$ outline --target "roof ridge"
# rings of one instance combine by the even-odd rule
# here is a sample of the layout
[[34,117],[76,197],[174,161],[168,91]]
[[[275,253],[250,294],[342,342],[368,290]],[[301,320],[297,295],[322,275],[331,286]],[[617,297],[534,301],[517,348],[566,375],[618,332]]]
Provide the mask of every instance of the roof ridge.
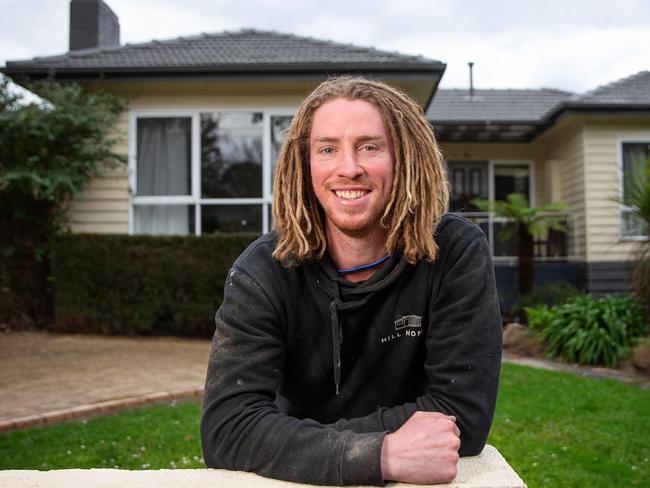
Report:
[[428,58],[421,55],[407,54],[400,52],[380,49],[370,46],[364,46],[328,39],[316,38],[312,36],[300,35],[292,33],[278,31],[274,29],[261,29],[249,27],[245,27],[234,31],[223,31],[212,33],[202,33],[207,37],[223,37],[223,34],[233,35],[242,34],[271,34],[278,37],[300,40],[305,40],[323,45],[328,45],[340,47],[344,47],[355,50],[360,50],[372,53],[381,54],[387,54],[430,62],[439,62],[441,61]]
[[214,32],[204,32],[193,35],[184,35],[163,39],[152,39],[148,41],[135,43],[131,42],[115,46],[95,47],[71,51],[53,56],[39,56],[31,59],[32,61],[56,58],[92,56],[103,52],[112,52],[124,49],[144,49],[186,41],[195,41],[203,39],[231,37],[244,34],[271,35],[278,38],[302,40],[324,45],[349,48],[353,50],[367,52],[371,54],[390,55],[428,62],[441,62],[438,60],[427,58],[419,54],[408,54],[395,51],[384,50],[369,46],[362,46],[330,39],[322,39],[274,30],[259,29],[251,27],[244,27],[236,30],[226,30]]
[[[570,95],[574,95],[574,92],[564,90],[555,88],[474,88],[474,92],[544,92],[561,94]],[[470,87],[450,88],[446,88],[442,87],[437,90],[440,91],[468,91]]]
[[49,60],[60,59],[68,57],[79,57],[96,54],[104,52],[110,52],[118,50],[124,46],[120,45],[115,46],[102,46],[82,49],[72,50],[59,54],[54,55],[42,56],[36,56],[30,59],[10,61],[11,62],[21,62],[30,61]]
[[576,101],[596,96],[611,89],[631,81],[644,75],[650,74],[650,71],[646,70],[643,70],[638,72],[616,80],[598,86],[582,94],[577,96]]
[[333,66],[340,70],[356,64],[368,69],[413,69],[419,71],[432,71],[440,74],[444,69],[444,63],[418,55],[381,50],[376,48],[276,31],[251,28],[242,28],[235,30],[224,30],[212,33],[205,32],[166,39],[153,39],[145,42],[127,43],[117,46],[96,47],[68,52],[57,56],[44,56],[34,59],[8,63],[10,70],[27,69],[56,69],[60,71],[70,69],[82,69],[89,72],[96,69],[120,70],[173,68],[182,70],[200,66],[225,67],[231,66],[250,67],[266,65],[281,67]]
[[238,33],[241,31],[234,31],[224,30],[222,31],[212,33],[202,32],[198,34],[187,35],[183,35],[171,38],[161,39],[152,39],[148,41],[136,43],[132,43],[130,42],[120,46],[123,48],[134,48],[138,49],[143,48],[150,48],[148,47],[163,45],[180,41],[193,41],[208,38],[225,37],[234,33]]

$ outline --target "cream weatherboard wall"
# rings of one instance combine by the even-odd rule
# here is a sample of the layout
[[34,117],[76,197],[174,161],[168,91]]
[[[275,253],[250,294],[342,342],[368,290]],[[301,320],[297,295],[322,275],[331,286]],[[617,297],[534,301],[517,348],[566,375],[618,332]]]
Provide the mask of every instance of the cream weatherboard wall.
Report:
[[650,142],[650,123],[648,119],[635,118],[629,117],[607,118],[603,117],[586,119],[584,128],[585,160],[585,190],[587,202],[587,260],[591,262],[629,261],[638,243],[632,240],[621,239],[621,218],[620,207],[613,199],[618,196],[621,186],[621,162],[620,146],[622,142]]
[[[94,179],[82,193],[71,203],[68,215],[68,222],[70,230],[75,233],[127,234],[128,230],[129,200],[128,181],[128,168],[126,164],[113,170],[105,171],[103,177]],[[115,149],[118,153],[128,156],[128,136],[129,118],[128,111],[122,113],[115,131],[120,135],[121,141]]]
[[[119,84],[105,85],[101,87],[117,95],[127,97],[129,101],[128,108],[120,117],[116,130],[122,137],[121,143],[116,147],[116,151],[132,159],[134,158],[133,137],[130,126],[134,114],[146,115],[148,113],[170,113],[186,111],[227,109],[293,111],[304,97],[313,87],[313,83],[282,83],[270,85],[202,83],[190,85],[181,83],[167,84],[162,83],[148,84]],[[76,233],[125,234],[129,232],[129,211],[130,203],[129,180],[129,167],[125,165],[115,170],[106,171],[103,176],[92,181],[84,192],[71,203],[68,219],[70,230]]]
[[572,249],[570,253],[575,260],[582,261],[586,259],[586,243],[585,239],[587,223],[585,213],[586,204],[584,179],[585,171],[583,162],[584,146],[583,126],[580,120],[563,120],[557,125],[551,128],[538,137],[536,141],[543,155],[545,172],[544,179],[548,187],[546,192],[548,201],[554,201],[564,203],[570,206],[572,218],[572,222],[569,228],[568,239]]
[[[650,122],[646,119],[629,117],[567,116],[529,143],[441,143],[446,160],[470,159],[497,162],[525,162],[531,165],[533,204],[538,205],[558,200],[571,206],[573,216],[569,238],[571,255],[576,261],[599,262],[627,261],[637,244],[620,238],[620,208],[613,200],[619,190],[620,141],[650,141]],[[259,85],[249,84],[189,84],[185,83],[117,84],[103,86],[113,93],[129,97],[129,109],[122,114],[115,130],[123,137],[116,150],[126,156],[133,156],[129,131],[133,114],[139,114],[197,110],[239,109],[293,111],[315,83],[302,82]],[[107,172],[97,179],[70,205],[69,226],[73,233],[129,233],[129,167],[124,166]]]
[[531,161],[533,169],[533,205],[540,205],[552,202],[561,202],[570,206],[572,217],[569,235],[569,254],[575,261],[612,261],[628,259],[633,243],[620,241],[619,206],[611,200],[618,192],[618,142],[621,138],[650,137],[647,124],[622,124],[620,120],[595,122],[593,118],[571,116],[562,120],[529,143],[443,143],[442,147],[446,160],[461,159],[499,161]]

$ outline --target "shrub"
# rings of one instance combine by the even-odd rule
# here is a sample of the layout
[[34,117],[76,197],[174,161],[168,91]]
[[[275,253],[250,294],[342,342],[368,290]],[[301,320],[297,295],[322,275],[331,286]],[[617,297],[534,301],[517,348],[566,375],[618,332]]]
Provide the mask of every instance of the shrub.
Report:
[[629,297],[616,297],[610,296],[596,300],[588,295],[581,295],[567,300],[566,302],[552,308],[543,305],[533,308],[526,308],[530,326],[541,333],[542,339],[548,342],[547,353],[552,356],[558,356],[568,361],[583,364],[603,364],[610,367],[616,367],[620,359],[628,357],[631,348],[637,339],[648,333],[648,327],[642,307]]
[[224,281],[232,263],[257,236],[252,234],[219,234],[198,236],[143,236],[70,234],[56,237],[52,245],[54,290],[55,331],[118,334],[173,335],[191,337],[211,337],[214,331],[214,314],[222,302]]
[[579,292],[576,288],[566,281],[561,281],[546,283],[535,287],[533,291],[530,295],[524,295],[518,298],[511,310],[512,316],[520,316],[526,307],[535,307],[539,305],[555,306],[563,303],[572,297],[578,296]]
[[[622,194],[613,200],[626,207],[629,214],[643,230],[640,232],[648,236],[650,232],[650,156],[646,146],[646,150],[633,151],[629,154],[631,161],[630,171],[626,172],[622,182],[623,190]],[[635,259],[636,263],[632,277],[637,297],[645,307],[650,320],[650,240],[646,239],[638,240]]]

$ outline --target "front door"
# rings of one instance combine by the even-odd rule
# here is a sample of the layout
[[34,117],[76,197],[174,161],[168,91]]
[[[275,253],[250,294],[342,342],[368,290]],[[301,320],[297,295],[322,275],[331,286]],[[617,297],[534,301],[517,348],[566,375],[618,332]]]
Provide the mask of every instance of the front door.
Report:
[[448,161],[448,178],[450,186],[450,206],[449,210],[452,212],[477,212],[478,208],[471,204],[471,200],[476,198],[481,199],[489,199],[488,180],[488,165],[487,161]]

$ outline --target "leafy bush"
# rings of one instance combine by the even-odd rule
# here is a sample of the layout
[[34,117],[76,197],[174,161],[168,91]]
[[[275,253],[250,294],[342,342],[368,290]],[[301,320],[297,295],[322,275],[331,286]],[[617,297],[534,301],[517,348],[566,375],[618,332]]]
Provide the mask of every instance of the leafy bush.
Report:
[[570,298],[577,296],[579,292],[576,288],[566,281],[561,281],[546,283],[535,287],[533,291],[530,295],[524,295],[518,298],[511,310],[512,315],[517,316],[521,315],[526,307],[535,307],[539,305],[555,306],[564,303]]
[[127,105],[113,95],[95,90],[89,91],[74,83],[62,84],[49,79],[24,86],[39,97],[28,97],[13,90],[6,78],[0,77],[0,265],[2,269],[2,297],[0,301],[0,321],[28,323],[44,326],[52,320],[49,241],[54,234],[65,226],[67,208],[72,199],[81,193],[90,181],[108,169],[127,164],[127,158],[117,150],[125,135],[115,129],[117,122]]
[[[621,196],[613,198],[616,202],[627,207],[629,213],[643,229],[642,233],[648,236],[650,231],[650,156],[646,146],[646,150],[632,151],[629,155],[631,159],[631,170],[626,173],[623,180],[623,191]],[[646,311],[650,320],[650,240],[646,239],[638,240],[635,259],[636,263],[632,278],[637,296],[641,303],[646,307]]]
[[569,299],[561,305],[550,308],[545,305],[526,309],[530,326],[541,333],[542,339],[548,342],[547,353],[552,356],[558,356],[568,361],[583,364],[603,364],[610,367],[617,367],[619,360],[629,356],[630,349],[637,339],[647,334],[649,328],[644,311],[640,305],[629,297],[617,297],[609,296],[597,300],[586,294]]
[[214,315],[223,298],[223,288],[227,274],[234,261],[257,236],[253,234],[218,234],[198,236],[142,236],[70,234],[56,237],[52,245],[54,290],[55,330],[63,332],[144,335],[169,335],[210,338],[214,331]]

